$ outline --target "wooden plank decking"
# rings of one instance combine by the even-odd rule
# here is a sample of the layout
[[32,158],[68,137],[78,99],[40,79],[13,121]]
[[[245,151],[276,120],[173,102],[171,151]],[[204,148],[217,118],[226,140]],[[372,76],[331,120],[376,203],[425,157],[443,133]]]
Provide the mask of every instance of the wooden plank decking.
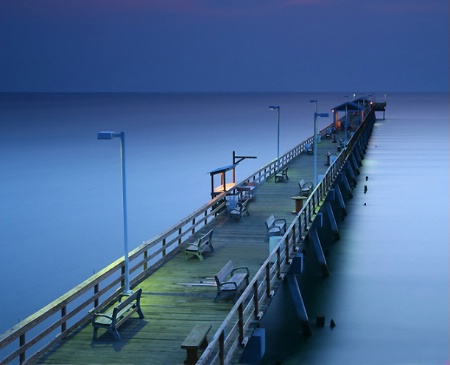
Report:
[[[276,183],[273,177],[258,187],[255,196],[249,205],[250,216],[245,216],[243,221],[237,221],[224,214],[201,230],[214,229],[213,243],[215,252],[205,251],[203,263],[194,256],[186,260],[183,252],[179,251],[176,256],[137,286],[143,289],[141,304],[145,316],[144,320],[132,319],[119,328],[122,339],[116,342],[110,333],[99,330],[97,341],[92,340],[93,329],[90,323],[65,339],[62,343],[39,359],[36,364],[150,364],[154,365],[183,364],[187,352],[180,347],[182,342],[196,324],[209,323],[213,326],[207,338],[214,333],[227,315],[233,305],[232,301],[213,302],[216,292],[214,276],[231,258],[236,266],[248,266],[251,276],[258,270],[268,254],[269,247],[266,235],[265,221],[272,212],[276,218],[285,218],[289,224],[294,219],[293,210],[296,202],[290,197],[298,195],[299,189],[298,182],[302,179],[313,181],[314,159],[312,155],[303,154],[288,165],[288,180]],[[317,171],[319,175],[327,169],[325,165],[327,152],[336,153],[338,144],[329,139],[323,139],[317,146]],[[337,140],[343,137],[343,133],[338,131]]]

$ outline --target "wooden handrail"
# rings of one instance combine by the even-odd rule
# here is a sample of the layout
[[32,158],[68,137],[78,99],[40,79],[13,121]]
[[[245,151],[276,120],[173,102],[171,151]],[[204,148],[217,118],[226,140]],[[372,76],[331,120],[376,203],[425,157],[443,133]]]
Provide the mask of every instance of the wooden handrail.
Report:
[[[226,360],[231,358],[236,348],[243,346],[242,339],[250,336],[260,317],[255,318],[255,314],[262,305],[269,301],[270,293],[279,286],[284,273],[286,273],[290,265],[289,256],[295,254],[298,241],[295,232],[295,227],[301,227],[304,221],[307,230],[312,224],[315,212],[324,201],[337,176],[341,171],[356,141],[369,123],[369,121],[373,122],[374,115],[369,113],[360,127],[350,141],[347,147],[331,165],[323,178],[314,189],[293,221],[288,228],[276,247],[264,262],[216,332],[198,361],[196,365],[221,364],[229,363]],[[241,332],[236,336],[230,329],[237,325],[236,318],[238,318],[238,323],[244,323],[244,326],[239,326]],[[249,306],[253,303],[251,310],[247,312],[241,313],[241,306],[248,301]],[[370,123],[369,128],[373,128],[373,123]],[[317,208],[314,202],[318,202]]]

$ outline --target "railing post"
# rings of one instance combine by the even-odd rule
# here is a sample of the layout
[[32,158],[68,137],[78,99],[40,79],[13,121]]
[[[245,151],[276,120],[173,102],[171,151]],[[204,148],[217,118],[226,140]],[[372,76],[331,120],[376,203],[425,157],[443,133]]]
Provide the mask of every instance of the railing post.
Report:
[[[22,334],[19,339],[19,346],[20,348],[24,346],[26,342],[25,335],[26,334]],[[25,355],[26,355],[24,350],[23,352],[20,353],[20,364],[24,363],[26,358]]]
[[[98,283],[94,285],[94,296],[96,296],[96,295],[99,291],[99,285]],[[99,298],[96,298],[94,301],[94,307],[97,307],[99,304]]]
[[286,262],[289,262],[290,258],[289,244],[289,240],[288,235],[286,235],[285,240],[285,248]]
[[304,209],[303,213],[304,223],[304,230],[306,231],[308,226],[307,223],[308,225],[307,209]]
[[270,271],[270,261],[266,266],[266,275],[265,279],[266,281],[266,292],[267,296],[271,296],[271,288]]
[[277,252],[277,274],[278,278],[281,278],[281,251],[280,247],[278,247]]
[[258,289],[258,282],[257,279],[253,285],[253,292],[254,310],[254,317],[257,318],[258,318],[259,312],[259,308]]
[[196,224],[195,216],[192,220],[192,224],[191,222],[192,226],[191,233],[193,236],[195,233],[195,222]]
[[125,287],[125,281],[124,277],[125,273],[125,267],[123,264],[121,267],[121,278],[122,276],[121,283],[121,287]]
[[178,238],[179,236],[178,241],[178,242],[179,247],[182,243],[182,239],[181,234],[182,234],[182,230],[181,226],[178,230]]
[[145,250],[144,253],[144,259],[145,263],[144,261],[143,271],[146,271],[148,267],[148,261],[147,263],[148,254],[148,250]]
[[318,189],[316,189],[313,194],[312,200],[313,204],[313,215],[316,214],[317,204],[318,206],[318,201],[315,200],[318,200],[318,193],[319,193]]
[[295,223],[292,228],[292,231],[293,245],[294,250],[297,244],[296,230]]
[[225,365],[225,331],[223,330],[220,335],[219,338],[219,357],[220,365]]
[[[312,222],[312,217],[314,213],[314,195],[313,195],[311,200],[309,201],[308,208],[308,221],[311,222]],[[313,211],[312,213],[310,212]]]
[[244,317],[243,302],[241,302],[238,309],[239,321],[238,319],[239,335],[239,344],[242,345],[244,341]]
[[[64,319],[67,313],[67,307],[65,306],[64,305],[61,309],[61,318]],[[61,324],[61,331],[62,333],[66,331],[67,327],[66,321],[64,320]]]

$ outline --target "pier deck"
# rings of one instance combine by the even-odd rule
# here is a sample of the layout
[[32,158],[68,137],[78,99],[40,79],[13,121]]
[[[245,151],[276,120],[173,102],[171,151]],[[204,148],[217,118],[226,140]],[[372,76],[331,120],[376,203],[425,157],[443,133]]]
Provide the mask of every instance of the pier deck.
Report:
[[[186,351],[180,348],[182,342],[196,324],[208,323],[212,325],[208,338],[216,331],[233,306],[233,302],[224,300],[214,303],[216,292],[214,276],[231,258],[236,266],[248,266],[251,277],[259,269],[269,253],[269,246],[266,234],[265,220],[272,214],[277,218],[285,218],[289,224],[294,218],[295,201],[291,198],[299,193],[298,182],[302,179],[313,182],[314,156],[304,153],[289,163],[288,180],[276,183],[273,177],[257,187],[255,196],[249,204],[250,215],[244,217],[244,221],[237,221],[224,214],[204,227],[202,231],[213,228],[214,232],[213,239],[214,251],[205,250],[203,262],[194,257],[186,258],[182,249],[174,257],[138,285],[143,290],[141,304],[145,318],[130,320],[120,327],[121,340],[115,341],[110,333],[99,330],[98,340],[92,341],[93,329],[91,324],[86,325],[65,339],[53,349],[39,358],[36,364],[150,364],[155,365],[182,364],[186,358]],[[338,144],[329,139],[322,139],[321,143],[317,144],[317,171],[319,175],[326,171],[327,152],[336,153]],[[336,137],[343,138],[343,132],[338,131]]]

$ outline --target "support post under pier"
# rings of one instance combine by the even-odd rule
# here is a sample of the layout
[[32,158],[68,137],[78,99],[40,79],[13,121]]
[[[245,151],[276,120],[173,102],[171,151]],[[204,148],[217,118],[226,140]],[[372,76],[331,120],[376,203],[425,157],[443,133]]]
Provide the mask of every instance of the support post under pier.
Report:
[[306,310],[301,293],[295,274],[288,273],[287,280],[290,292],[301,324],[303,334],[306,336],[310,336],[312,334],[307,313]]
[[346,172],[343,172],[339,175],[341,179],[347,193],[349,198],[353,198],[353,196],[352,189],[345,173]]
[[357,182],[357,180],[353,169],[352,164],[349,159],[345,163],[345,169],[348,173],[351,179],[354,186],[356,186]]
[[340,239],[340,235],[338,229],[337,223],[335,219],[335,217],[330,202],[326,202],[325,204],[325,208],[327,212],[328,218],[330,222],[331,227],[333,232],[333,235],[335,240],[339,240]]
[[316,254],[318,260],[321,267],[322,274],[327,277],[329,276],[329,272],[326,260],[324,254],[322,246],[316,228],[312,228],[309,233],[309,236],[312,241]]
[[355,151],[351,154],[350,158],[352,165],[357,176],[358,175],[360,174],[359,166],[356,157],[355,158],[356,151]]
[[336,197],[338,201],[338,203],[342,210],[342,214],[344,217],[348,214],[347,213],[345,202],[342,193],[338,184],[336,182],[333,189],[334,189],[336,193]]
[[359,143],[357,143],[355,150],[357,161],[360,168],[362,165],[362,161],[364,158],[364,154],[363,150],[361,146],[361,142],[359,140]]

